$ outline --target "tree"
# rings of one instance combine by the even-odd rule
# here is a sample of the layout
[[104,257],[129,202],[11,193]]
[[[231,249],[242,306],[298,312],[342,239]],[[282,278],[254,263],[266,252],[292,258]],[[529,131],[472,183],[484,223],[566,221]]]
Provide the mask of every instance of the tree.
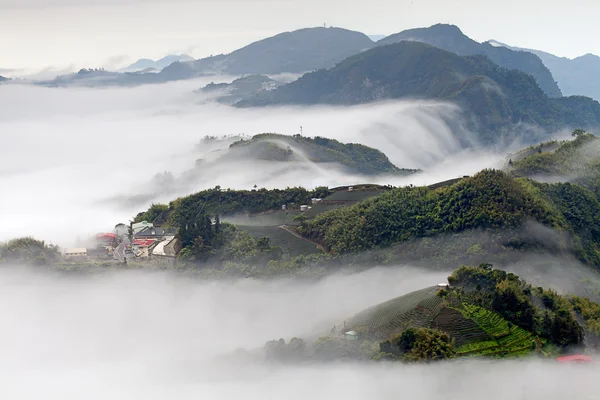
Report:
[[586,133],[586,131],[582,129],[578,128],[573,131],[571,135],[576,138]]
[[299,222],[300,224],[304,224],[307,219],[309,219],[303,214],[302,214],[295,216],[293,219],[293,221]]

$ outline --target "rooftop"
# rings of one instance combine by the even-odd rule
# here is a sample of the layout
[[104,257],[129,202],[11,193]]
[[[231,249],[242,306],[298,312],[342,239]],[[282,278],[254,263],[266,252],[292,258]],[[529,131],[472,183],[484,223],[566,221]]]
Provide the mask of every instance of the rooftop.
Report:
[[148,247],[152,245],[152,244],[157,241],[153,239],[138,239],[133,241],[133,245],[136,245],[140,247]]

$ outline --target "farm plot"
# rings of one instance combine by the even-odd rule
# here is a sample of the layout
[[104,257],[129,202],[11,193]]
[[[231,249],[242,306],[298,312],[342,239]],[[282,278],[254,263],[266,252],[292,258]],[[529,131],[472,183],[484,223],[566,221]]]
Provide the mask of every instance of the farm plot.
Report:
[[368,331],[368,337],[373,340],[385,340],[394,333],[398,333],[410,326],[417,327],[429,327],[439,311],[442,300],[437,294],[437,287],[430,287],[391,300],[368,309],[351,318],[347,325],[348,329],[354,329],[358,327],[365,327]]
[[445,306],[433,321],[431,328],[442,330],[454,339],[457,346],[461,346],[475,342],[490,341],[491,337],[476,323],[472,319],[466,318],[460,311]]
[[345,190],[343,191],[338,191],[333,193],[329,196],[324,199],[324,201],[338,201],[355,202],[359,202],[367,199],[384,193],[386,191],[378,190],[359,190],[349,191]]
[[238,215],[223,217],[223,221],[231,223],[235,225],[250,226],[275,227],[291,223],[296,215],[300,214],[300,211],[292,210],[279,210],[253,215]]
[[318,204],[312,205],[312,208],[304,213],[305,216],[309,219],[313,218],[317,216],[322,213],[333,210],[338,208],[342,208],[348,206],[348,204],[338,203],[334,203],[336,204]]
[[289,254],[290,257],[295,257],[300,255],[313,254],[317,254],[323,252],[313,243],[295,236],[291,233],[277,226],[248,226],[238,225],[237,228],[243,230],[248,231],[251,235],[257,239],[264,237],[269,237],[272,246],[277,246],[281,247],[284,253]]
[[491,311],[472,305],[464,304],[462,311],[465,317],[473,320],[482,329],[487,333],[492,340],[486,340],[473,343],[468,343],[460,345],[457,349],[458,355],[471,357],[484,356],[512,357],[526,354],[530,352],[533,346],[534,336],[529,332],[515,325],[510,324],[499,315]]

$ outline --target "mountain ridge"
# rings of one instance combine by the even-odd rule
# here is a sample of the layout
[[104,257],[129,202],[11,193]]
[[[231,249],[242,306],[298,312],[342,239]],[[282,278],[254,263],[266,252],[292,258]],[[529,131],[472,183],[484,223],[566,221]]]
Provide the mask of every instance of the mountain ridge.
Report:
[[561,97],[562,94],[550,71],[534,53],[517,52],[507,48],[496,47],[489,44],[477,42],[467,36],[456,25],[438,24],[426,28],[415,28],[396,33],[378,41],[377,45],[385,45],[405,40],[419,41],[461,55],[471,55],[482,54],[501,67],[518,70],[534,76],[540,87],[549,97]]

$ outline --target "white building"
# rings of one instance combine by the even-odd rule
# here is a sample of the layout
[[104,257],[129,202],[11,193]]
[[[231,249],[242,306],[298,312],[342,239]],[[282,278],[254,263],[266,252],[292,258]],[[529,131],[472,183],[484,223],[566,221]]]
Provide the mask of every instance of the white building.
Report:
[[70,248],[64,250],[64,257],[68,258],[87,257],[87,249],[85,248]]

